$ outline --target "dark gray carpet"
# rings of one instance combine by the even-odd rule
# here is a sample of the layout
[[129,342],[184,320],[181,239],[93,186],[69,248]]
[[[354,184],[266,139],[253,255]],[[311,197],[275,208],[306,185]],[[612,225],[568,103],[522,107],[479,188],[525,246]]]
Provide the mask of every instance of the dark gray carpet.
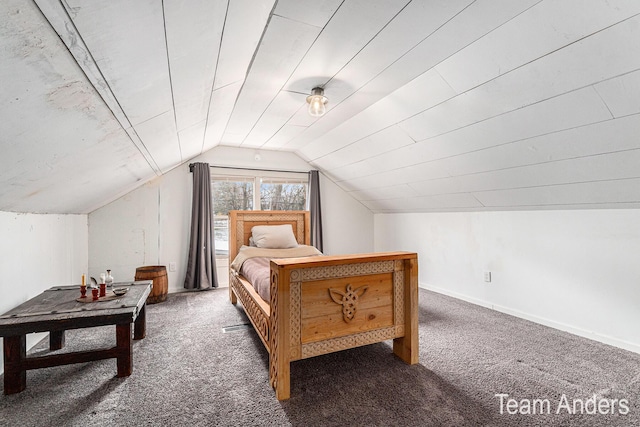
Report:
[[[292,399],[278,403],[268,383],[268,355],[252,328],[224,334],[221,327],[249,322],[241,309],[229,304],[227,288],[204,292],[170,295],[166,302],[148,306],[146,339],[134,343],[134,371],[129,378],[115,378],[115,359],[27,372],[27,389],[19,394],[0,397],[0,426],[262,426],[466,426],[640,426],[640,355],[604,345],[424,290],[420,290],[420,365],[409,366],[394,357],[387,342],[292,363]],[[67,351],[115,345],[115,326],[67,332]],[[617,401],[614,415],[594,414],[589,399],[600,401],[628,400],[628,414],[620,415]],[[509,415],[506,400],[500,415],[500,392],[518,400],[518,412],[526,412],[526,401],[541,400],[528,410],[546,413]],[[569,414],[565,406],[556,414],[563,395],[570,405],[576,398],[587,404],[582,414]],[[33,349],[30,354],[48,352],[46,339]],[[549,401],[548,415],[543,401]]]

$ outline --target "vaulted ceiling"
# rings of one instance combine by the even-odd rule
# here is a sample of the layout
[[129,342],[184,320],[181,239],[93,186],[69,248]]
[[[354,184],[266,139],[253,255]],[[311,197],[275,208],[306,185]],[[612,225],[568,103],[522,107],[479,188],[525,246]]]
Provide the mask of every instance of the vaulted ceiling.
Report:
[[[30,212],[87,212],[218,145],[293,151],[319,169],[374,212],[405,212],[552,208],[640,207],[640,1],[460,0],[3,0],[0,4],[0,210]],[[314,86],[322,86],[329,100],[325,117],[309,117],[305,99]]]

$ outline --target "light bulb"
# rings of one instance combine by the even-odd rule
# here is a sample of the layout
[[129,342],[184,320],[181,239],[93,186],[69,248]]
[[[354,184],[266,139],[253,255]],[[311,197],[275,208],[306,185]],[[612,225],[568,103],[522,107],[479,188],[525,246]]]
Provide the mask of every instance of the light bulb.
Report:
[[319,95],[314,95],[310,101],[308,111],[310,115],[314,117],[318,117],[322,116],[326,113],[326,109],[325,105],[323,101],[323,96]]
[[309,105],[308,111],[310,115],[314,117],[318,117],[323,116],[326,112],[326,108],[325,104],[329,101],[324,95],[324,91],[321,87],[316,87],[312,89],[312,94],[306,98]]

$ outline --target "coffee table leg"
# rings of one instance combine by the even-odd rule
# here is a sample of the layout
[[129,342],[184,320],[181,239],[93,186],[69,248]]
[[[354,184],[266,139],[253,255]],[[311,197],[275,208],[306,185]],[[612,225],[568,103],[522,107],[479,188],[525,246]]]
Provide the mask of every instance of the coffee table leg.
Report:
[[116,324],[116,344],[118,356],[117,357],[117,377],[123,377],[131,375],[132,369],[132,345],[131,324],[129,323]]
[[65,345],[65,332],[66,331],[63,330],[59,331],[51,331],[50,334],[50,349],[51,351],[58,350],[62,349]]
[[26,387],[26,371],[24,368],[24,362],[26,358],[26,335],[4,337],[3,341],[4,363],[4,395],[22,392]]
[[134,323],[134,340],[144,339],[146,335],[146,304],[142,306],[142,307]]

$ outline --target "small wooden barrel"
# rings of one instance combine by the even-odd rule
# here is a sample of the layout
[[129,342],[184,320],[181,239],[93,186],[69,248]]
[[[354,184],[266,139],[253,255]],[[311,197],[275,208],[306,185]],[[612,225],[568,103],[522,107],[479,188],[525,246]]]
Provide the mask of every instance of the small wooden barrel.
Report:
[[165,301],[167,297],[168,287],[168,280],[165,266],[144,266],[136,268],[135,280],[153,280],[153,286],[147,300],[148,305]]

